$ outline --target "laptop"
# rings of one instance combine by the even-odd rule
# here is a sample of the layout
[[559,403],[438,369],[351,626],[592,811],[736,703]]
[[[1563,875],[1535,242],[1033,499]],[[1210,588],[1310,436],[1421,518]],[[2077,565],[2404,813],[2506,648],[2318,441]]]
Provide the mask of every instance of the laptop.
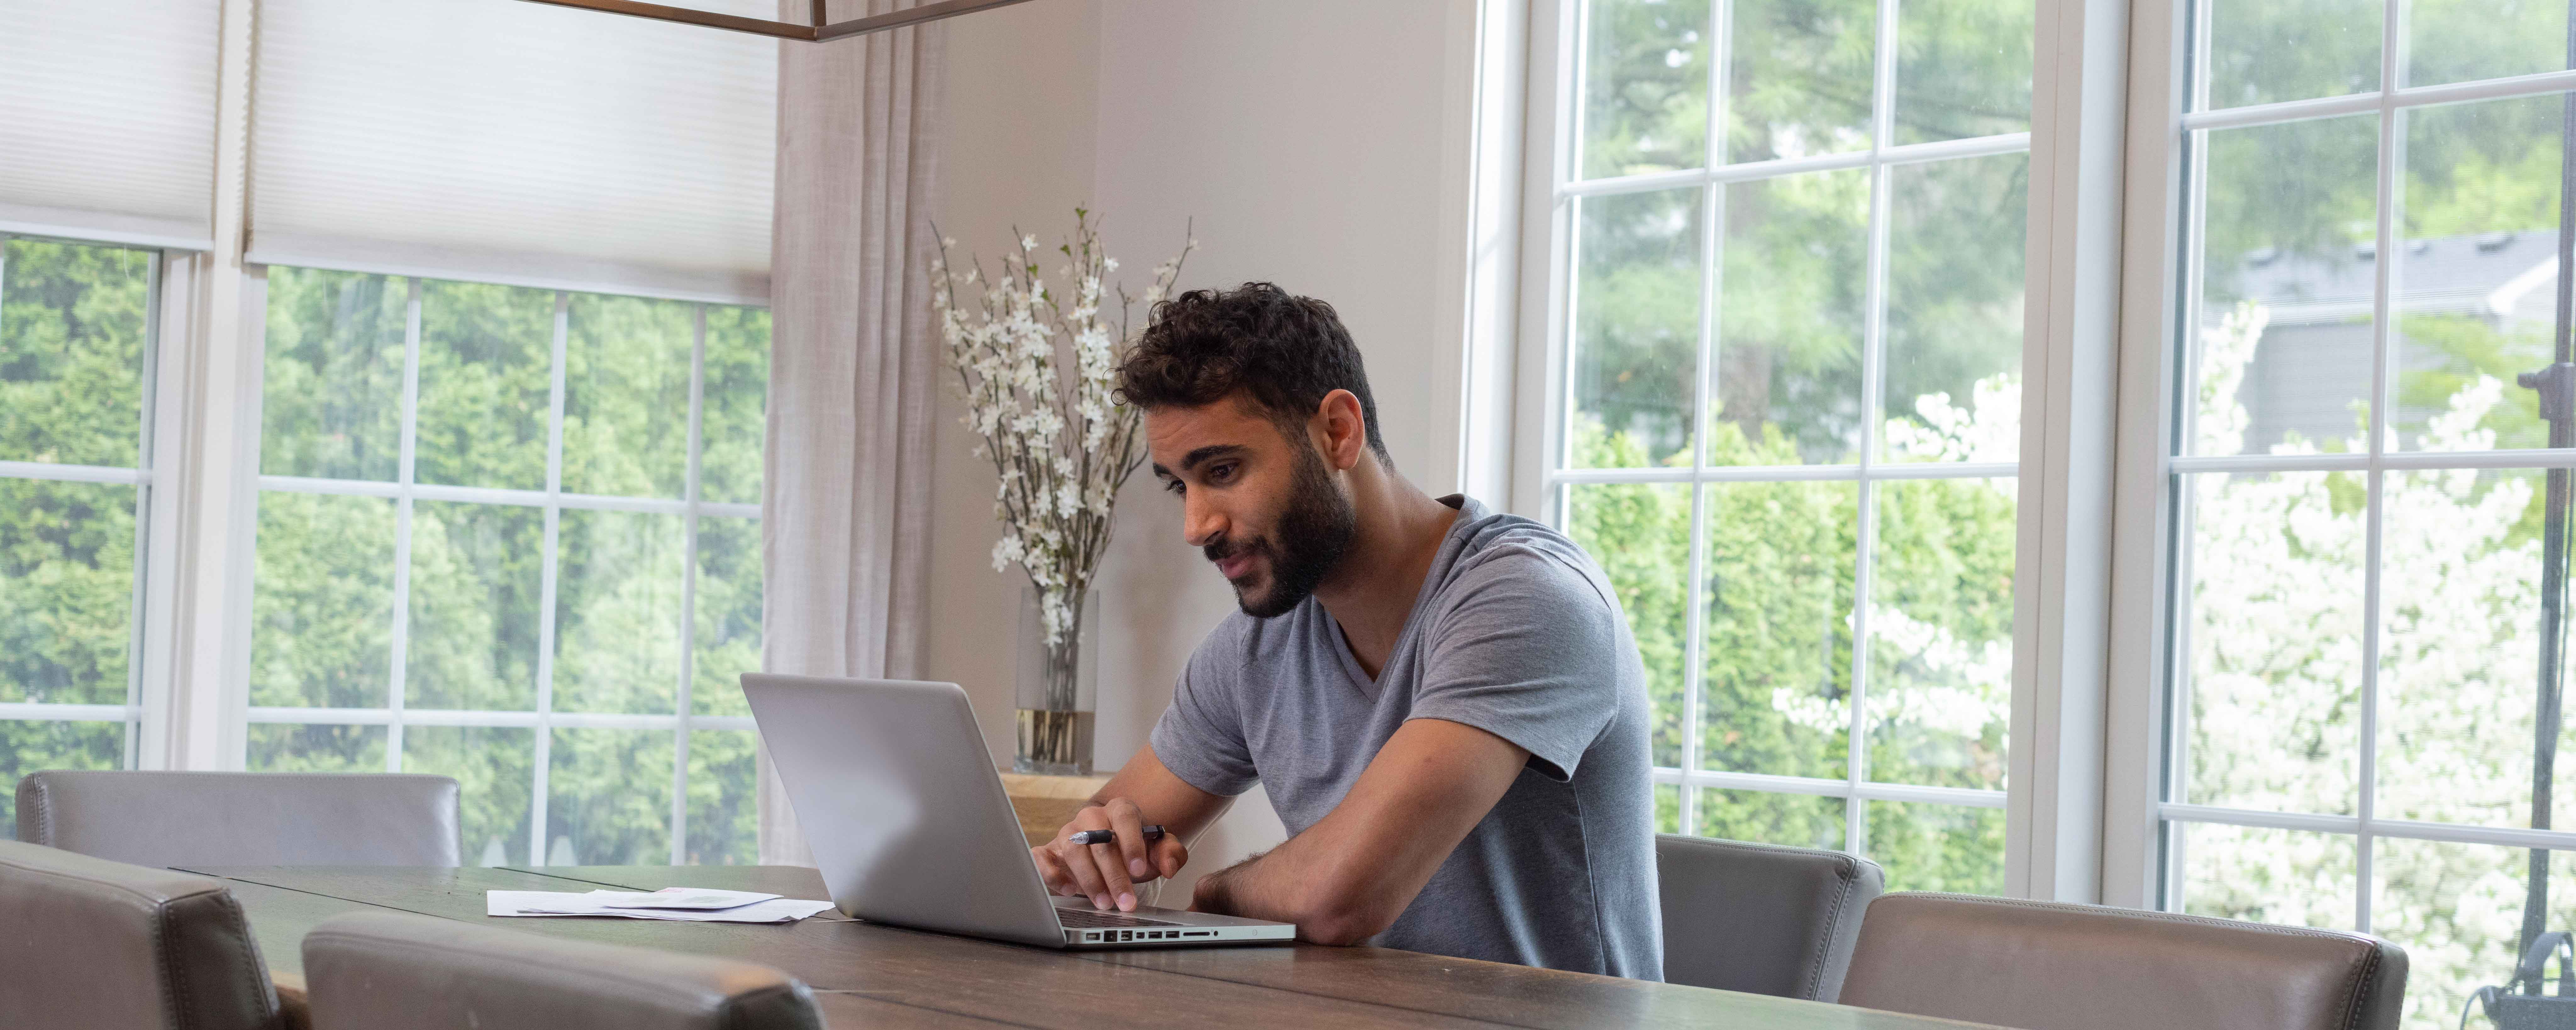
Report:
[[1292,924],[1148,907],[1129,913],[1095,910],[1088,900],[1051,895],[1043,884],[963,691],[954,684],[747,674],[741,679],[759,730],[835,904],[843,914],[863,920],[1047,947],[1089,949],[1287,943],[1295,938]]

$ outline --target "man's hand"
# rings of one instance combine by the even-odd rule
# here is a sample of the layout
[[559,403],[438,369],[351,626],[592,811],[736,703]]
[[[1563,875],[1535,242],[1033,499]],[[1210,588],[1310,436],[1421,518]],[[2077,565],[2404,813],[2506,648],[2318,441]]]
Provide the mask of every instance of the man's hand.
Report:
[[[1064,896],[1089,898],[1097,908],[1131,911],[1137,907],[1133,884],[1176,875],[1188,859],[1184,843],[1220,815],[1231,800],[1202,791],[1170,772],[1148,746],[1140,750],[1048,844],[1030,850],[1048,890]],[[1070,840],[1075,833],[1107,829],[1115,834],[1114,844],[1080,845]],[[1142,826],[1159,823],[1166,829],[1160,841],[1146,842]]]
[[[1133,885],[1176,875],[1188,859],[1187,851],[1178,834],[1167,830],[1159,840],[1148,842],[1143,834],[1144,814],[1136,802],[1122,796],[1084,807],[1048,844],[1030,849],[1048,889],[1064,896],[1089,898],[1097,908],[1132,911],[1138,906]],[[1107,829],[1115,835],[1115,843],[1085,845],[1072,840],[1075,833]]]

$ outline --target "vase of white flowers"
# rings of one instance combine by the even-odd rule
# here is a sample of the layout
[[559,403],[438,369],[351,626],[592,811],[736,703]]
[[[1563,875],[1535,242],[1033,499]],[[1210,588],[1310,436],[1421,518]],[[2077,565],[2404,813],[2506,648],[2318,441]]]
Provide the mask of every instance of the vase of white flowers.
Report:
[[942,238],[942,256],[934,265],[933,300],[951,369],[968,406],[964,422],[983,439],[975,451],[992,462],[997,474],[996,516],[1004,529],[991,554],[996,572],[1018,565],[1027,579],[1014,769],[1024,772],[1087,775],[1091,772],[1092,717],[1088,593],[1108,543],[1116,494],[1144,459],[1139,413],[1115,398],[1114,374],[1128,340],[1131,309],[1138,301],[1149,307],[1167,296],[1196,240],[1157,268],[1140,299],[1110,280],[1119,263],[1104,252],[1086,209],[1077,208],[1073,236],[1055,249],[1061,260],[1053,287],[1042,273],[1040,243],[1023,234],[989,277],[978,259],[958,270],[946,257],[955,241]]

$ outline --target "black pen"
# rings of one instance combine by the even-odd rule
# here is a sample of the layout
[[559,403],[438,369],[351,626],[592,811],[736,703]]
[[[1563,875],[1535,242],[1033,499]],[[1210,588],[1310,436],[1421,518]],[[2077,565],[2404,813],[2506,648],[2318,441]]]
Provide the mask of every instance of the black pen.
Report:
[[[1115,843],[1114,831],[1109,830],[1078,831],[1070,837],[1071,842],[1084,845],[1098,845]],[[1147,841],[1159,840],[1164,834],[1164,828],[1159,825],[1146,825],[1141,828],[1142,835]]]

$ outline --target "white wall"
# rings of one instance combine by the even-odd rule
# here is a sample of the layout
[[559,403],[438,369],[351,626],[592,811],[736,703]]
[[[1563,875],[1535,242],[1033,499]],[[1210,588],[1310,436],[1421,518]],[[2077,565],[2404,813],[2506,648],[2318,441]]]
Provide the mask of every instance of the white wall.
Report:
[[[1190,218],[1202,247],[1190,262],[1184,286],[1228,286],[1257,278],[1334,304],[1363,351],[1388,445],[1400,470],[1434,494],[1453,490],[1458,464],[1460,302],[1463,278],[1463,145],[1470,3],[1457,0],[1042,0],[957,19],[951,23],[944,232],[989,254],[1007,243],[1012,224],[1051,238],[1084,200],[1102,217],[1106,242],[1130,272],[1149,268],[1178,248]],[[1119,501],[1118,530],[1096,591],[1100,622],[1099,768],[1113,770],[1142,745],[1196,642],[1234,606],[1229,589],[1179,537],[1177,506],[1140,472]],[[990,570],[992,471],[974,457],[952,401],[939,435],[929,675],[965,684],[997,758],[1009,758],[1018,578]],[[1200,842],[1194,868],[1210,868],[1275,843],[1284,833],[1257,790]]]

